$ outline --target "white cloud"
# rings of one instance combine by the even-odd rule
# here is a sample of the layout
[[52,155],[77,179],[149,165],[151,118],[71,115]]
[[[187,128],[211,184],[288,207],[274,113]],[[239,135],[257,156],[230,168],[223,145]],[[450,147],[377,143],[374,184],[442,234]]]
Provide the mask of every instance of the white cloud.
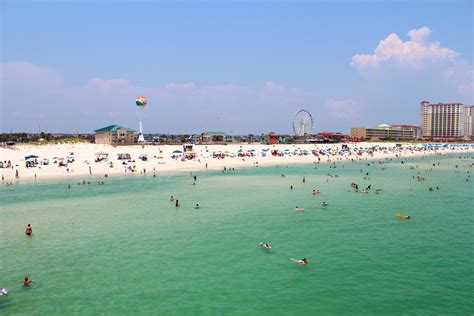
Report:
[[430,36],[432,32],[431,29],[425,26],[418,29],[413,29],[408,32],[408,35],[411,39],[411,41],[416,42],[422,43]]
[[3,85],[29,85],[37,87],[54,86],[60,84],[62,80],[61,76],[56,72],[46,67],[37,65],[26,61],[10,61],[12,62],[2,63],[0,69],[0,77]]
[[428,63],[434,63],[442,61],[452,61],[459,54],[453,50],[441,47],[439,42],[427,42],[428,39],[431,34],[431,30],[427,27],[421,27],[423,28],[410,30],[408,33],[410,40],[406,41],[401,40],[397,34],[393,33],[389,34],[386,38],[379,43],[375,49],[373,54],[358,54],[352,57],[352,66],[360,70],[369,69],[377,69],[384,64],[391,63],[405,68],[418,69],[422,68]]

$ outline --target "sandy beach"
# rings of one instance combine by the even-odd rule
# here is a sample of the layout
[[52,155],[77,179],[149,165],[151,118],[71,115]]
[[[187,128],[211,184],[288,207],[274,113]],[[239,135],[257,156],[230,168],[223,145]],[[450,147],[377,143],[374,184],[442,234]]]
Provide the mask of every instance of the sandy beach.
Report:
[[[149,145],[123,146],[115,147],[107,145],[87,144],[72,144],[34,146],[20,145],[8,148],[0,148],[0,160],[4,163],[0,171],[4,182],[39,179],[76,178],[87,176],[101,177],[106,176],[121,176],[141,174],[151,175],[165,172],[202,170],[206,168],[213,169],[265,166],[282,164],[324,162],[332,161],[376,159],[429,155],[457,152],[470,152],[474,151],[472,144],[460,146],[451,145],[447,146],[430,147],[423,145],[403,144],[398,148],[395,143],[348,143],[349,150],[342,152],[342,144],[279,144],[275,145],[253,144],[205,145],[194,145],[195,159],[183,159],[183,155],[179,151],[183,151],[183,145],[169,145],[155,146]],[[29,159],[34,163],[34,167],[27,167],[27,156],[35,156]],[[119,154],[129,154],[131,158],[122,160],[118,159]],[[147,156],[146,162],[139,158],[143,155]],[[281,155],[272,155],[272,151],[278,151]],[[99,156],[102,161],[95,161]],[[376,148],[372,152],[369,148]],[[220,156],[225,158],[216,158]]]

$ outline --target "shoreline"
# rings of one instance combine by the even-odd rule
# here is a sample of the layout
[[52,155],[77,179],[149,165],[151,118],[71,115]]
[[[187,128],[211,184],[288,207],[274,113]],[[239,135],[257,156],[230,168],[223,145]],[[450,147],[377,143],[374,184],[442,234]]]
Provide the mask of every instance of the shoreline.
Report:
[[[14,184],[26,181],[69,179],[75,181],[82,177],[89,178],[106,179],[105,174],[109,177],[149,176],[179,172],[188,172],[208,170],[222,170],[226,168],[243,168],[309,163],[319,162],[324,163],[356,160],[360,161],[396,158],[405,158],[457,153],[474,153],[474,146],[452,149],[445,148],[425,150],[420,150],[420,145],[403,144],[401,148],[396,148],[395,143],[382,143],[377,146],[385,149],[368,154],[365,150],[360,154],[350,153],[314,156],[311,150],[334,151],[340,150],[342,144],[289,144],[267,145],[260,144],[224,145],[194,145],[196,156],[194,160],[181,161],[170,157],[175,150],[182,150],[182,146],[176,145],[150,146],[137,146],[115,147],[105,145],[85,144],[33,146],[18,146],[16,150],[0,148],[1,161],[12,161],[13,168],[1,168],[0,172],[3,179],[2,184],[9,182]],[[59,167],[51,162],[49,165],[26,168],[24,157],[33,154],[37,155],[39,159],[65,156],[69,153],[74,153],[75,161],[66,167]],[[268,154],[264,157],[260,156],[262,149],[285,151],[289,148],[304,151],[309,151],[309,155],[301,155],[287,154],[281,157]],[[228,157],[221,159],[212,157],[212,152],[229,152],[235,154],[240,150],[246,152],[255,151],[256,157]],[[96,152],[107,152],[113,165],[112,169],[104,162],[94,162]],[[129,153],[133,161],[124,165],[114,156],[124,152]],[[377,145],[372,143],[349,143],[350,148],[366,148]],[[151,158],[147,161],[138,160],[139,154],[147,152]],[[125,170],[132,167],[137,171],[133,172]],[[17,170],[19,174],[18,180],[15,176]]]

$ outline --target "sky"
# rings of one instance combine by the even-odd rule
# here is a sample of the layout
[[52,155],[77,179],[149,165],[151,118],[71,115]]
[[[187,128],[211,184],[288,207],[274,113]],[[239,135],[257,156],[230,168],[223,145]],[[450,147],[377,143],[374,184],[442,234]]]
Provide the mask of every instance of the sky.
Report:
[[24,132],[91,133],[96,129],[115,123],[138,130],[140,113],[134,102],[137,96],[144,95],[148,100],[143,123],[145,133],[200,133],[206,131],[222,131],[229,134],[291,133],[294,112],[304,108],[312,114],[314,122],[312,132],[333,131],[348,133],[351,127],[370,127],[380,124],[419,124],[419,101],[474,103],[474,1],[244,1],[25,1],[0,0],[1,22],[0,63],[0,132]]

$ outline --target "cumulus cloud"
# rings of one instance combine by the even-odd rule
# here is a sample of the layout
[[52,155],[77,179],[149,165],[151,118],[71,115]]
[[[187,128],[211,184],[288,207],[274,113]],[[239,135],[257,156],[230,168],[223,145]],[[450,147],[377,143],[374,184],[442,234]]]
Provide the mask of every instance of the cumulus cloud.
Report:
[[410,37],[411,41],[416,42],[422,43],[430,36],[432,32],[431,29],[425,26],[418,29],[413,29],[408,32],[408,36]]
[[372,54],[358,54],[352,57],[352,61],[351,65],[358,70],[374,69],[378,69],[381,65],[391,63],[406,68],[417,69],[422,68],[429,63],[434,63],[442,61],[452,61],[459,54],[453,50],[441,47],[440,42],[429,42],[428,40],[431,34],[431,30],[427,27],[423,27],[419,29],[412,29],[407,33],[411,40],[403,41],[396,33],[391,33],[379,43]]

